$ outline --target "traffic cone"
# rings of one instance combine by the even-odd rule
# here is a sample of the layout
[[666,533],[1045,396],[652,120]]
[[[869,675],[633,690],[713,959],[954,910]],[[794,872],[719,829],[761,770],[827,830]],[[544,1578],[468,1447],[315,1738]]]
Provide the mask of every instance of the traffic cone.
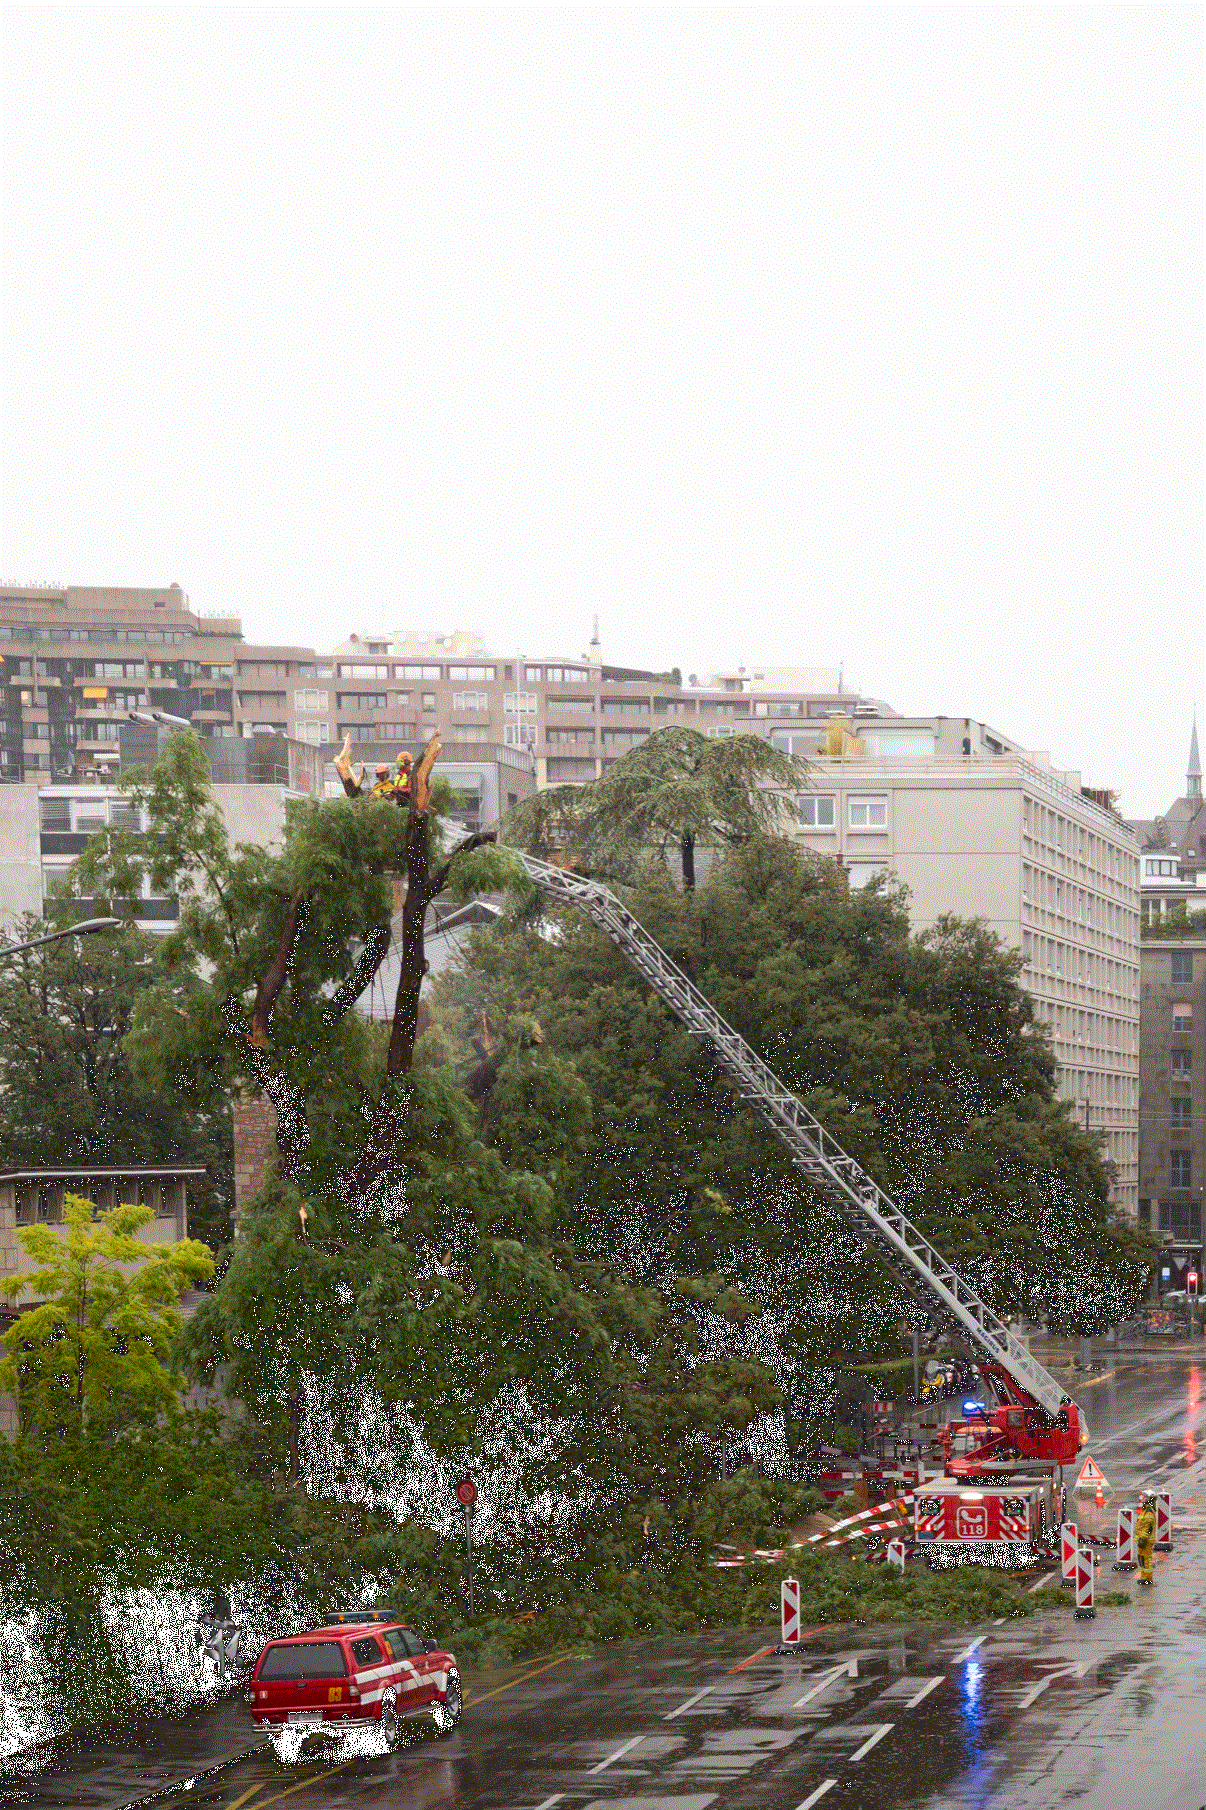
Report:
[[1099,1507],[1104,1506],[1104,1496],[1102,1482],[1099,1480],[1097,1484],[1095,1499],[1095,1506]]

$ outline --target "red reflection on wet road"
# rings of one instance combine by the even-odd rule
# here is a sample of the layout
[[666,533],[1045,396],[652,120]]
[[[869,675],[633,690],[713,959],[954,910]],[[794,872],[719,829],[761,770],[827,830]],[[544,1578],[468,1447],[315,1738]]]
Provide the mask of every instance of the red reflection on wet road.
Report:
[[1187,1406],[1187,1426],[1181,1443],[1187,1465],[1194,1464],[1198,1455],[1198,1441],[1196,1433],[1196,1424],[1201,1396],[1201,1373],[1197,1365],[1190,1368],[1189,1376]]

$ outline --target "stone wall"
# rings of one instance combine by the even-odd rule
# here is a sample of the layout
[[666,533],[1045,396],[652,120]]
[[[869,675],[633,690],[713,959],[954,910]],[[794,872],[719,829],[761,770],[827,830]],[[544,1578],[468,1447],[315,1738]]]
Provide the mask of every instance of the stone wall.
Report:
[[237,1095],[233,1105],[233,1127],[235,1206],[236,1219],[246,1203],[259,1192],[266,1163],[277,1154],[275,1134],[277,1121],[276,1111],[268,1097],[257,1090]]

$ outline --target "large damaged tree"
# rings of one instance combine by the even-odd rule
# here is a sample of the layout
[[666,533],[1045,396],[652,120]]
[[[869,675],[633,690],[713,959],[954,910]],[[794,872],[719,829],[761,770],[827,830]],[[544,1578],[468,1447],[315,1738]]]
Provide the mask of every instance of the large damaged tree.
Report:
[[[292,1482],[306,1472],[323,1495],[356,1489],[382,1461],[381,1425],[399,1410],[438,1452],[463,1452],[503,1401],[541,1425],[560,1424],[562,1443],[519,1440],[525,1488],[638,1496],[640,1527],[653,1490],[660,1499],[697,1492],[710,1460],[696,1433],[740,1430],[766,1403],[770,1375],[743,1363],[698,1364],[685,1354],[663,1303],[584,1256],[565,1226],[561,1187],[590,1127],[586,1092],[522,1008],[482,1023],[477,1059],[458,1076],[441,1028],[421,1012],[426,914],[440,895],[529,888],[518,861],[481,835],[444,849],[441,819],[451,793],[434,774],[438,736],[404,777],[385,774],[369,792],[342,755],[343,798],[289,801],[282,849],[230,843],[198,740],[184,731],[168,741],[154,770],[126,774],[121,784],[149,818],[145,835],[111,827],[95,840],[73,873],[76,895],[118,904],[150,889],[176,895],[179,915],[164,952],[169,969],[205,972],[208,986],[149,991],[127,1042],[138,1075],[164,1092],[200,1106],[257,1087],[277,1108],[279,1160],[241,1219],[218,1288],[188,1325],[180,1353],[194,1377],[221,1372]],[[372,1025],[357,1008],[396,947],[399,969],[386,1025]],[[651,1407],[673,1400],[683,1429],[672,1434]],[[643,1382],[654,1365],[676,1380],[651,1394]]]

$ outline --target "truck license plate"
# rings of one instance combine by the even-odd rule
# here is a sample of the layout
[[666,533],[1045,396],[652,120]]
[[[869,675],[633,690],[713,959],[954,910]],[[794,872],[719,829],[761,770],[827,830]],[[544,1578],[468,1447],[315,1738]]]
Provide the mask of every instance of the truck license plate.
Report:
[[315,1726],[321,1726],[323,1721],[322,1712],[300,1711],[292,1711],[287,1714],[288,1723]]

